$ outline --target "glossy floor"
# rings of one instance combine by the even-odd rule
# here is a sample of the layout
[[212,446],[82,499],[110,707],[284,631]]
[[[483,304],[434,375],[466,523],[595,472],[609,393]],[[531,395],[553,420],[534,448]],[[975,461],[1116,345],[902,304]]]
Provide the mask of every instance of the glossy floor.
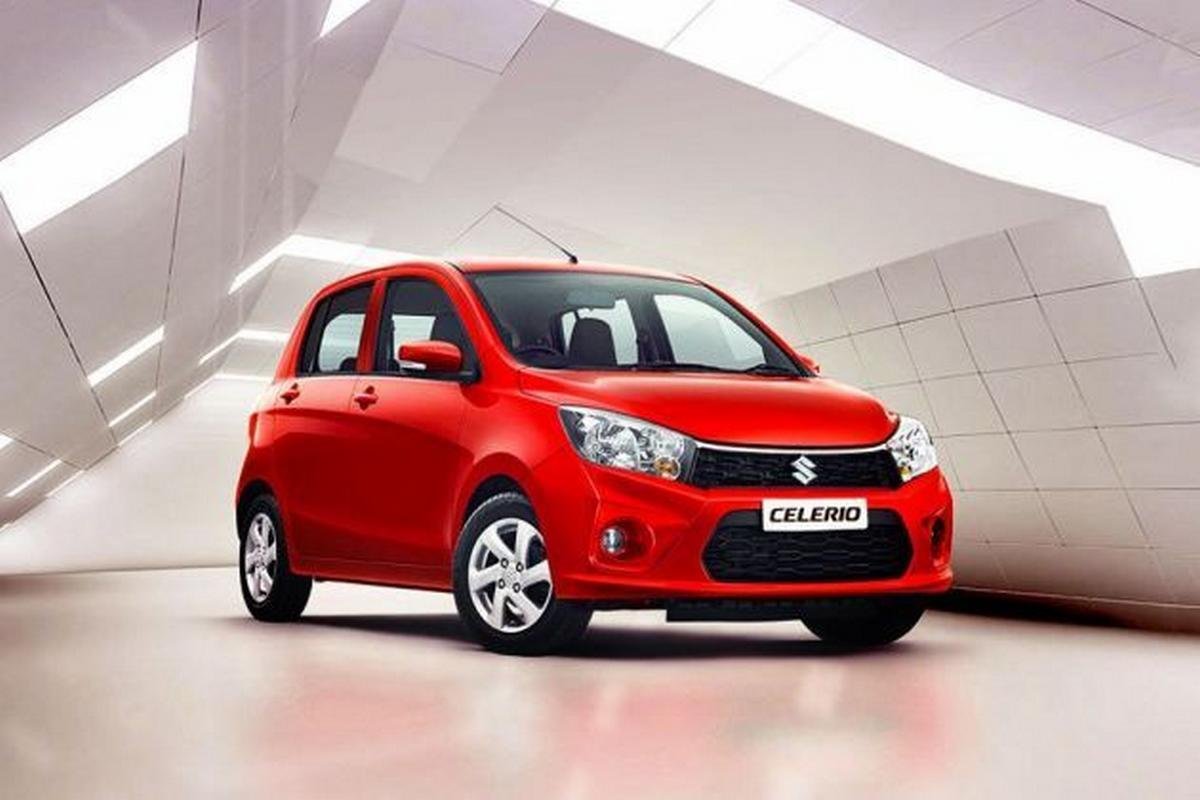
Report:
[[905,643],[883,652],[846,656],[821,649],[796,623],[667,626],[655,612],[598,614],[583,648],[574,656],[526,660],[493,656],[464,641],[447,596],[325,584],[318,586],[303,623],[276,627],[250,621],[240,607],[233,569],[195,570],[0,579],[0,797],[329,797],[619,798],[1029,797],[1195,797],[1200,785],[1200,638],[931,613]]

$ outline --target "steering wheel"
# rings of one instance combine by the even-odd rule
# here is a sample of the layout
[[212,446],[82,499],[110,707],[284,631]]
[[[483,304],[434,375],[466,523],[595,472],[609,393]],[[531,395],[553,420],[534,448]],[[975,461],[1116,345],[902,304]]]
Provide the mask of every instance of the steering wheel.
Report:
[[541,353],[558,357],[564,357],[564,354],[555,348],[545,344],[535,342],[518,347],[514,351],[514,355],[523,355],[535,353]]

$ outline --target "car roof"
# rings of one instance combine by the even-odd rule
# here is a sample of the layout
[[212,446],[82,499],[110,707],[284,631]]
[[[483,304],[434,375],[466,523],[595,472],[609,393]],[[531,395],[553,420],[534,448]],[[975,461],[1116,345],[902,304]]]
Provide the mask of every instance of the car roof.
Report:
[[619,274],[672,279],[694,282],[690,277],[668,271],[638,266],[609,264],[583,261],[574,264],[563,260],[517,259],[484,259],[455,259],[451,262],[465,273],[508,272],[581,272]]
[[560,260],[514,259],[455,259],[451,261],[432,259],[410,259],[345,276],[321,289],[319,296],[326,296],[363,281],[386,277],[395,272],[412,267],[421,267],[449,273],[456,271],[467,274],[510,272],[572,272],[609,274],[659,278],[694,283],[699,281],[689,276],[650,268],[592,262],[580,262],[576,264]]

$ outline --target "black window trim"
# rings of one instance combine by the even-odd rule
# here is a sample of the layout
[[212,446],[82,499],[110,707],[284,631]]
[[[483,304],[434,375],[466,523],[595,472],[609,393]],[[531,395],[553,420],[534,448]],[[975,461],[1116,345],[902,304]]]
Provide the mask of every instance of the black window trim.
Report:
[[[370,305],[375,279],[359,282],[328,294],[321,298],[310,317],[294,367],[294,376],[298,379],[356,376],[362,374],[358,369],[357,360],[363,346],[364,337],[368,330],[366,323],[370,313]],[[359,291],[367,289],[367,303],[364,309],[364,323],[359,335],[358,347],[355,352],[355,369],[351,371],[339,371],[329,372],[309,369],[305,366],[309,361],[309,356],[315,357],[316,353],[310,353],[310,347],[319,347],[319,343],[314,344],[314,332],[319,328],[323,333],[328,320],[329,309],[334,299],[354,291]]]

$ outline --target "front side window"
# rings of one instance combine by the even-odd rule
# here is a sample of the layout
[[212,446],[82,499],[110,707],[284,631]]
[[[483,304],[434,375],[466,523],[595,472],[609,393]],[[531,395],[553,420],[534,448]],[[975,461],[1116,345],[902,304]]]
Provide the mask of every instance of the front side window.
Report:
[[701,284],[675,279],[576,271],[517,271],[473,274],[472,280],[509,351],[523,363],[546,368],[575,369],[735,372],[790,375],[807,375],[770,337],[721,296]]
[[372,286],[367,284],[343,291],[322,300],[313,313],[306,337],[298,372],[303,375],[320,374],[352,373],[356,371],[356,362]]
[[448,294],[438,284],[423,278],[398,278],[389,282],[381,317],[375,366],[377,372],[420,376],[424,370],[423,365],[403,362],[398,359],[399,348],[406,343],[429,340],[443,341],[455,344],[463,354],[463,367],[469,369],[473,361],[473,352],[458,314]]

